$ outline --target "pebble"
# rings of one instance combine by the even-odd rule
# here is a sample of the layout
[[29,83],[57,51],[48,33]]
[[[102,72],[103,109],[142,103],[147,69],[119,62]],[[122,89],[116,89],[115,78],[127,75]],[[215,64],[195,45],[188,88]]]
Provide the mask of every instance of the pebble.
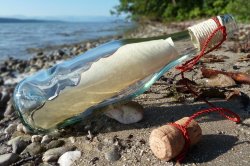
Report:
[[12,134],[16,131],[17,125],[18,124],[10,124],[4,131],[4,133],[8,134]]
[[19,156],[17,154],[13,153],[10,153],[6,154],[0,155],[0,165],[2,166],[6,166],[10,165],[15,162],[19,159]]
[[20,122],[17,126],[17,131],[22,132],[20,133],[31,134],[32,133],[28,128],[21,123]]
[[81,156],[81,152],[79,151],[69,151],[65,153],[59,158],[58,162],[60,165],[61,166],[71,166],[74,162],[74,161],[78,160]]
[[13,138],[7,142],[7,145],[11,145],[15,142],[21,140],[26,142],[30,142],[31,138],[31,136],[27,135],[23,135],[21,136],[20,136]]
[[30,129],[23,125],[23,133],[27,134],[31,134],[32,133]]
[[65,152],[74,150],[75,147],[71,146],[64,146],[66,147],[62,147],[50,149],[46,151],[43,155],[42,160],[45,162],[50,162],[57,161],[60,156],[65,153]]
[[22,153],[22,154],[29,153],[31,155],[36,155],[41,153],[45,151],[45,148],[38,142],[34,142],[32,143],[26,147]]
[[53,138],[49,135],[45,135],[44,137],[43,135],[41,142],[42,144],[46,144],[50,142],[52,139]]
[[135,123],[141,120],[142,120],[144,111],[143,107],[138,103],[132,101],[128,103],[114,108],[106,111],[105,114],[107,116],[118,121],[119,122],[123,124],[128,124]]
[[1,144],[0,149],[0,155],[8,153],[11,153],[12,149],[11,147],[5,144]]
[[40,135],[34,135],[31,137],[31,141],[34,142],[41,142],[42,138],[42,136]]
[[23,140],[19,139],[18,139],[12,143],[12,152],[18,154],[19,154],[26,148],[29,143]]
[[250,125],[250,118],[245,119],[242,123],[244,124],[249,125]]
[[70,137],[68,138],[69,140],[72,144],[76,142],[76,139],[74,137]]
[[23,132],[23,125],[24,124],[20,123],[17,125],[17,131],[24,133]]
[[235,86],[236,84],[234,80],[230,77],[223,74],[219,74],[215,76],[207,79],[205,81],[207,86],[212,87],[226,87]]
[[14,109],[11,101],[10,99],[7,104],[7,106],[4,113],[4,117],[8,117],[12,115],[14,113]]
[[117,146],[113,146],[110,150],[105,153],[105,158],[109,161],[115,161],[119,160],[121,156],[119,152],[119,150]]
[[46,149],[51,149],[59,147],[63,145],[64,145],[64,141],[62,140],[52,140],[52,141],[45,145]]

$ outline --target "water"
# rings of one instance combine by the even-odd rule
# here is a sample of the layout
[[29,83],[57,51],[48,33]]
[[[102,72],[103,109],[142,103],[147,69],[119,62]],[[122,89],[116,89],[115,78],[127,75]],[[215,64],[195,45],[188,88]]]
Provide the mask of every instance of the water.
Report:
[[76,43],[109,36],[117,35],[122,33],[126,30],[132,27],[132,23],[121,21],[115,22],[83,22],[79,23],[63,22],[55,22],[33,23],[0,23],[0,60],[3,60],[9,57],[12,57],[20,59],[26,59],[30,57],[29,53],[27,51],[28,48],[41,48],[58,45]]

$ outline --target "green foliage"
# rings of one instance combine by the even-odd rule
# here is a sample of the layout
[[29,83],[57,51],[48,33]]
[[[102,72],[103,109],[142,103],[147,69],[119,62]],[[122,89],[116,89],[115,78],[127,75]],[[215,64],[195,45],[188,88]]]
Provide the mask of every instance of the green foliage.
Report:
[[237,19],[244,21],[250,21],[250,0],[120,0],[120,4],[113,9],[110,13],[115,14],[121,15],[119,14],[126,13],[131,18],[135,20],[140,20],[147,19],[161,21],[182,21],[182,20],[198,18],[212,16],[221,14],[230,13],[237,17]]

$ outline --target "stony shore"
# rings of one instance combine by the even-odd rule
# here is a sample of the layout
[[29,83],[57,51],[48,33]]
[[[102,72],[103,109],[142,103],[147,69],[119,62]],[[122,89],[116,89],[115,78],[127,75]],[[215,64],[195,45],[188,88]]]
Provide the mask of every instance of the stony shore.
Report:
[[[103,39],[54,48],[36,49],[29,50],[36,54],[28,60],[9,59],[0,63],[0,165],[23,165],[27,166],[38,165],[58,165],[58,163],[70,163],[71,160],[76,165],[174,165],[174,162],[164,162],[157,159],[150,150],[148,140],[150,134],[152,130],[162,125],[179,119],[185,116],[189,116],[198,110],[208,107],[200,100],[178,86],[179,77],[174,78],[178,72],[174,69],[168,72],[145,93],[134,100],[143,105],[145,111],[144,118],[141,122],[129,125],[121,124],[105,116],[100,116],[87,125],[80,123],[76,125],[44,135],[34,135],[25,127],[21,123],[14,111],[11,100],[13,91],[17,82],[21,79],[41,69],[49,68],[55,64],[75,56],[110,40],[124,38],[119,36],[107,39]],[[242,123],[236,124],[230,121],[226,120],[215,114],[207,115],[197,119],[203,131],[203,136],[201,141],[191,149],[184,161],[183,165],[247,165],[250,161],[250,98],[250,85],[236,82],[230,82],[228,78],[224,80],[208,80],[203,77],[200,70],[201,66],[224,71],[241,72],[250,74],[250,24],[242,24],[232,40],[227,41],[217,50],[203,58],[193,71],[187,74],[187,78],[196,83],[201,95],[217,105],[223,106],[229,108],[238,114],[242,119]],[[133,32],[125,35],[125,37],[147,37],[173,33],[182,30],[195,22],[183,22],[169,25],[164,25],[160,23],[151,23],[145,24]]]

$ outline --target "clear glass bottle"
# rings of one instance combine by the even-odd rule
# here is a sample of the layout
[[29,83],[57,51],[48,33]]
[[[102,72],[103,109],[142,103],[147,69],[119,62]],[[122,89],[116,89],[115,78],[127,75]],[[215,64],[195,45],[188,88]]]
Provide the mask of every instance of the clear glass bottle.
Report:
[[[61,128],[79,121],[88,119],[92,115],[100,112],[109,105],[126,102],[146,91],[157,79],[170,69],[185,60],[199,51],[199,45],[200,39],[192,31],[192,27],[184,31],[168,35],[157,37],[137,39],[127,39],[109,42],[76,57],[56,65],[49,69],[41,71],[32,76],[25,79],[18,84],[14,93],[14,104],[15,108],[25,125],[34,132],[49,131],[57,128]],[[231,34],[236,28],[236,22],[230,14],[217,17],[227,30],[227,35]],[[211,19],[197,25],[200,33],[205,37],[218,25]],[[208,28],[204,29],[205,24]]]

